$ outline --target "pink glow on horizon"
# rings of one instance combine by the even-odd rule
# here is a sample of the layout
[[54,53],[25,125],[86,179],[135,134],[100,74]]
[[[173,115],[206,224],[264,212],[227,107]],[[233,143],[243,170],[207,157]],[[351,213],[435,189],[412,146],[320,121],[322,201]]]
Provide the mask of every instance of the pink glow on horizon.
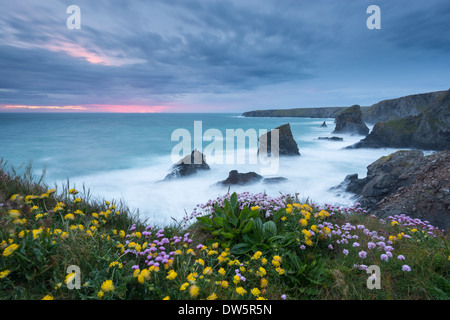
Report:
[[0,105],[0,111],[20,111],[18,112],[27,111],[34,111],[57,112],[78,112],[121,113],[151,113],[166,112],[172,107],[164,106],[136,105],[123,105],[101,104],[95,104],[90,105],[68,106],[46,106],[24,105]]

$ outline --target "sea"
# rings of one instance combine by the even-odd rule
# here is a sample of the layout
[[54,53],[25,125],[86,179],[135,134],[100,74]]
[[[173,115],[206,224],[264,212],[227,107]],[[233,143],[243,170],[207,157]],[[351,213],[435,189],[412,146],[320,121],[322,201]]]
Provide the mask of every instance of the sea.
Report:
[[[362,136],[346,134],[333,134],[335,119],[249,117],[228,113],[157,113],[135,114],[109,113],[0,113],[0,157],[8,168],[12,167],[19,173],[30,165],[36,179],[42,178],[49,187],[62,188],[63,184],[80,190],[88,190],[93,198],[124,203],[146,221],[162,225],[180,221],[192,212],[196,206],[231,192],[265,193],[273,198],[285,194],[297,194],[301,200],[344,207],[352,206],[356,202],[353,195],[333,188],[341,183],[347,175],[356,173],[365,178],[368,165],[382,156],[390,155],[395,149],[344,149],[364,138]],[[257,146],[250,137],[263,133],[289,122],[301,156],[295,157],[281,157],[278,163],[269,166],[267,162],[257,161]],[[195,148],[206,152],[206,161],[212,169],[184,178],[162,181],[171,170],[173,164]],[[226,187],[218,185],[219,181],[225,180],[232,169],[243,173],[252,171],[267,177],[285,177],[286,181],[270,184],[258,183],[250,185]],[[232,145],[233,133],[244,132],[249,137],[244,144],[237,141]],[[343,141],[318,140],[318,137],[342,137]],[[320,127],[325,120],[327,127]]]

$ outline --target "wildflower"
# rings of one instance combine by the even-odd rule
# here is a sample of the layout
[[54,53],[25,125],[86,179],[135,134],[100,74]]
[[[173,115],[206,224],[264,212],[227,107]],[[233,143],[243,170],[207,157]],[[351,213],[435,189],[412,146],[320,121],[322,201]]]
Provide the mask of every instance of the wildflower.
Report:
[[262,267],[261,266],[257,272],[258,275],[262,277],[266,275],[267,274],[266,270]]
[[67,284],[72,282],[75,277],[76,273],[75,272],[71,272],[73,273],[70,273],[66,275],[64,283]]
[[82,201],[81,198],[75,198],[73,201],[73,203],[80,203]]
[[18,194],[13,194],[15,195],[11,196],[10,200],[12,201],[16,201],[14,200],[20,195]]
[[205,263],[203,259],[199,259],[195,260],[195,263],[201,264],[203,267],[205,264]]
[[221,280],[221,284],[222,288],[226,288],[224,289],[228,288],[229,284],[228,281],[223,280],[222,282]]
[[268,283],[268,280],[266,278],[262,278],[260,282],[260,283],[261,288],[263,288],[267,287]]
[[253,206],[252,208],[251,206],[251,211],[254,211],[260,209],[260,207],[258,206]]
[[394,219],[391,223],[391,226],[399,225],[400,224],[396,221]]
[[16,219],[20,217],[21,215],[20,211],[18,210],[13,209],[8,211],[9,215],[10,218],[12,219]]
[[170,270],[167,275],[166,278],[166,279],[171,280],[175,279],[177,277],[177,273],[173,270]]
[[195,282],[197,277],[198,277],[198,274],[196,273],[191,273],[187,276],[187,280],[190,282]]
[[220,268],[218,271],[219,274],[223,276],[224,276],[226,272],[224,268]]
[[354,247],[358,247],[361,245],[357,242],[354,242],[352,246]]
[[398,255],[397,259],[400,260],[405,260],[405,257],[402,255]]
[[367,252],[363,251],[360,251],[358,255],[359,255],[360,258],[365,259],[367,256]]
[[199,288],[198,286],[194,284],[195,285],[190,286],[189,291],[189,293],[190,297],[194,298],[198,296],[199,292]]
[[69,190],[69,194],[73,194],[74,195],[78,194],[78,191],[75,189],[73,188]]
[[179,290],[182,291],[186,290],[189,285],[189,283],[187,282],[185,283],[183,283],[180,288]]
[[381,260],[388,261],[389,258],[388,257],[386,254],[383,254],[380,256]]
[[286,213],[289,214],[292,212],[292,208],[286,208]]
[[275,271],[277,271],[279,275],[283,275],[285,272],[285,270],[279,267],[275,269],[277,270]]
[[253,260],[257,260],[262,256],[262,252],[261,251],[257,251],[252,257],[251,259]]
[[115,289],[114,285],[113,284],[112,280],[106,280],[106,282],[105,280],[101,286],[102,291],[105,292],[114,291]]
[[348,255],[349,251],[347,249],[343,249],[343,253],[344,255]]
[[407,265],[403,265],[402,267],[402,271],[409,272],[411,271],[411,268]]
[[2,279],[9,275],[11,272],[10,270],[3,270],[5,271],[1,271],[0,274],[0,279]]
[[376,246],[377,245],[373,242],[369,242],[368,245],[368,249],[374,249]]
[[64,217],[65,220],[74,220],[75,218],[75,216],[73,214],[69,213],[70,214],[66,214]]
[[251,294],[256,297],[258,297],[261,293],[261,291],[257,288],[256,287],[251,290]]
[[150,278],[150,271],[147,269],[143,269],[145,270],[142,270],[139,274],[137,278],[138,278],[138,282],[142,284],[147,280]]
[[239,275],[235,275],[233,278],[233,282],[236,284],[238,284],[239,283],[241,279]]
[[207,267],[203,270],[203,274],[207,275],[211,275],[212,273],[213,272],[211,267]]
[[54,299],[53,296],[49,295],[44,296],[41,300],[53,300]]
[[236,290],[237,293],[242,296],[243,295],[248,292],[242,287],[237,287]]
[[104,292],[100,290],[97,294],[97,297],[100,299],[102,299],[103,295],[104,297]]
[[18,249],[19,245],[17,244],[12,244],[5,248],[5,249],[3,253],[3,256],[6,257],[10,255],[16,250]]
[[217,298],[217,296],[214,292],[205,299],[207,300],[216,300]]
[[165,296],[162,300],[170,300],[170,297],[169,296]]
[[286,296],[284,293],[282,296],[281,294],[281,299],[286,300]]
[[308,238],[305,242],[306,245],[311,246],[313,245],[313,242],[309,239]]
[[301,226],[306,227],[308,224],[307,220],[305,219],[300,219],[299,222]]

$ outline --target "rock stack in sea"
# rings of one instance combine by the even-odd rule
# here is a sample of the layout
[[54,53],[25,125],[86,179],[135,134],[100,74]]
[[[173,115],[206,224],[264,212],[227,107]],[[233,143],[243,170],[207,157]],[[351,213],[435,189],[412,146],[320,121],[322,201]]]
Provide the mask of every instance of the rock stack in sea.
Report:
[[362,113],[359,105],[354,105],[351,107],[346,109],[336,116],[336,125],[335,129],[332,133],[348,133],[353,134],[366,135],[369,133],[369,129],[363,121],[362,118]]
[[204,154],[195,149],[191,154],[186,156],[178,162],[172,166],[171,171],[165,178],[164,180],[169,180],[177,178],[189,176],[203,170],[210,170],[210,166],[206,163],[206,159]]
[[274,135],[273,130],[272,130],[267,133],[260,136],[259,139],[260,144],[259,146],[258,153],[264,154],[266,150],[268,156],[272,155],[272,146],[278,148],[278,152],[279,156],[299,156],[300,154],[298,146],[293,136],[290,125],[290,123],[279,126],[274,130],[278,130],[279,141],[272,143],[272,135]]

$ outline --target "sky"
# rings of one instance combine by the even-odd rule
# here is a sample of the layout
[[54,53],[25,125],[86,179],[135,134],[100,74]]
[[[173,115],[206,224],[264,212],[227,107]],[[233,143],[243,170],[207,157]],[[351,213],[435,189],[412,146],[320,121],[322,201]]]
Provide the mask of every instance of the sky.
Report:
[[[450,0],[382,0],[192,0],[19,0],[2,1],[0,15],[0,112],[227,112],[238,113],[259,109],[342,106],[360,105],[369,106],[379,101],[414,94],[450,89]],[[372,16],[366,10],[371,4],[380,7],[380,29],[368,29],[366,22]],[[68,29],[67,22],[73,14],[66,9],[72,4],[80,7],[80,29]]]

